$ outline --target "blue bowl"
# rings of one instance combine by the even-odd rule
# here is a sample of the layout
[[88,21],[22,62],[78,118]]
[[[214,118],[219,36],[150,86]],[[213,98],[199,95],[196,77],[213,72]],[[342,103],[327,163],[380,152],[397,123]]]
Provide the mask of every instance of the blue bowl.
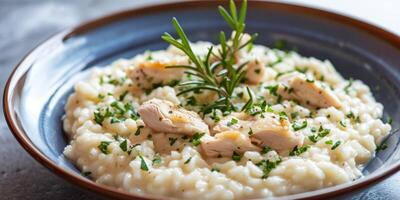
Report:
[[[7,82],[4,97],[4,111],[10,129],[21,144],[34,158],[57,174],[79,185],[106,195],[118,198],[129,198],[158,199],[163,197],[130,194],[97,184],[81,175],[79,171],[62,153],[68,142],[62,130],[62,118],[67,97],[72,92],[73,84],[84,77],[89,68],[96,66],[103,66],[119,58],[129,58],[147,50],[155,50],[168,47],[159,37],[165,32],[174,32],[170,21],[172,17],[177,17],[192,41],[205,40],[216,42],[217,36],[220,30],[230,30],[218,14],[216,6],[222,2],[206,1],[192,1],[160,5],[121,12],[95,20],[57,34],[37,47],[18,64]],[[353,77],[359,79],[370,86],[377,100],[385,105],[385,116],[392,116],[394,129],[400,126],[400,103],[399,99],[400,81],[400,38],[376,27],[341,15],[304,7],[277,3],[256,1],[249,3],[247,31],[260,33],[256,43],[272,46],[275,41],[282,39],[286,40],[289,48],[297,48],[301,55],[316,57],[323,60],[328,58],[345,78]],[[315,191],[283,197],[298,198],[324,198],[367,186],[392,174],[400,169],[399,135],[395,133],[387,138],[389,148],[379,153],[367,166],[364,171],[365,177],[349,183]]]

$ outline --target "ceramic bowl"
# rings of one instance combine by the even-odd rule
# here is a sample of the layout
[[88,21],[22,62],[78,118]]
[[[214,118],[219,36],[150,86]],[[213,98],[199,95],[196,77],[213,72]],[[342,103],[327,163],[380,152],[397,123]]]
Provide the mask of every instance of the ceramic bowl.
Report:
[[[55,173],[76,184],[107,196],[126,199],[131,198],[158,199],[163,197],[147,195],[130,194],[98,184],[82,176],[77,168],[65,158],[62,152],[68,141],[62,130],[63,109],[68,95],[71,94],[74,83],[85,76],[88,69],[94,66],[103,66],[118,58],[129,58],[146,50],[155,50],[168,47],[160,37],[163,32],[174,32],[171,22],[172,17],[177,17],[192,41],[203,40],[216,41],[220,29],[230,30],[217,12],[217,6],[221,1],[192,1],[166,4],[129,10],[103,17],[62,32],[42,43],[24,58],[15,68],[6,85],[4,97],[4,110],[8,125],[19,142],[35,159]],[[299,6],[268,2],[252,1],[249,5],[247,28],[248,32],[259,32],[259,37],[256,42],[271,47],[276,40],[286,40],[289,48],[297,48],[300,54],[324,60],[329,59],[336,67],[339,72],[347,78],[351,77],[361,80],[370,86],[377,100],[385,105],[385,116],[392,116],[394,129],[400,125],[400,103],[399,99],[400,81],[400,39],[394,35],[371,25],[341,15]],[[287,196],[283,198],[323,198],[351,191],[358,188],[365,187],[386,177],[399,170],[400,160],[399,135],[393,134],[387,141],[389,148],[377,154],[376,158],[368,164],[364,171],[364,177],[349,183],[310,192]]]

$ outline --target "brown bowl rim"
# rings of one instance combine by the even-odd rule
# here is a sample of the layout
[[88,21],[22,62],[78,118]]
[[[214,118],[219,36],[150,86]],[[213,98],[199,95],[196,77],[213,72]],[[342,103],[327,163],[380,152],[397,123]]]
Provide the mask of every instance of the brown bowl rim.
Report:
[[[22,147],[34,158],[40,163],[58,175],[70,182],[97,193],[100,193],[110,197],[121,199],[158,199],[163,197],[148,194],[144,195],[128,193],[111,187],[101,185],[94,182],[69,170],[60,167],[49,159],[31,142],[19,124],[16,113],[13,109],[14,105],[13,97],[16,83],[30,67],[32,62],[42,53],[55,45],[60,44],[67,39],[113,22],[127,18],[143,15],[149,12],[160,12],[173,9],[178,10],[186,9],[188,7],[204,7],[215,6],[217,2],[208,0],[206,1],[197,0],[193,1],[183,1],[153,5],[125,10],[91,20],[75,27],[61,32],[51,37],[40,44],[26,55],[15,67],[6,83],[3,98],[3,102],[4,114],[8,125],[11,131]],[[343,24],[357,28],[389,43],[397,49],[400,49],[400,37],[392,33],[365,22],[339,14],[314,8],[291,4],[257,0],[249,2],[249,7],[265,8],[267,7],[287,11],[300,13],[306,15],[317,17],[322,17]],[[397,162],[385,170],[379,170],[367,177],[348,183],[313,191],[281,197],[275,199],[317,199],[326,198],[346,193],[372,184],[384,179],[400,170],[400,162]],[[219,5],[227,3],[219,1]],[[16,80],[15,75],[20,75]]]

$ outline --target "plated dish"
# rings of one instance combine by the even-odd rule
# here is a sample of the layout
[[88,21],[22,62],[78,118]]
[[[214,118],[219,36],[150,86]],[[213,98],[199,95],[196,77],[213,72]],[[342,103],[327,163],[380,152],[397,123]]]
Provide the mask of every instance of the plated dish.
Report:
[[[210,93],[223,90],[225,86],[207,90],[203,88],[178,96],[187,86],[178,85],[191,80],[182,68],[168,69],[185,75],[180,79],[165,83],[171,77],[164,74],[167,69],[156,67],[178,61],[187,64],[186,55],[160,38],[166,31],[179,38],[169,20],[176,16],[191,42],[191,49],[203,59],[212,43],[213,49],[210,55],[210,65],[217,60],[221,28],[225,33],[225,40],[230,40],[232,30],[215,9],[220,3],[229,8],[228,2],[190,1],[133,9],[101,18],[60,33],[43,43],[19,63],[7,83],[4,95],[4,111],[11,130],[20,143],[34,158],[54,172],[73,183],[111,197],[127,199],[135,198],[150,199],[194,196],[192,186],[206,192],[198,197],[226,198],[275,197],[279,199],[325,198],[365,187],[399,170],[399,135],[392,132],[398,127],[400,102],[393,99],[398,99],[400,80],[400,40],[397,36],[362,22],[332,13],[293,5],[255,1],[249,2],[245,32],[259,34],[256,40],[237,56],[237,60],[246,63],[243,67],[267,65],[259,70],[251,70],[254,74],[236,85],[228,97],[233,106],[212,101],[221,97]],[[138,77],[143,86],[132,85],[139,63],[147,75],[149,67],[156,66],[154,76],[164,83]],[[277,116],[279,121],[269,133],[276,133],[283,142],[271,144],[260,121],[272,123]],[[161,123],[144,118],[159,107],[168,108]],[[307,102],[308,94],[291,90],[289,86],[301,92],[300,82],[306,84],[316,96]],[[206,112],[204,105],[214,105],[229,112]],[[188,126],[166,126],[169,119],[176,119],[183,125],[191,120]],[[223,69],[216,68],[215,73],[220,73],[216,80],[235,77],[224,73]],[[298,170],[291,176],[283,176],[285,169],[290,168]],[[150,173],[157,173],[158,180],[132,181],[151,177]],[[174,193],[185,182],[189,192]],[[179,178],[175,185],[164,184],[175,175]],[[324,174],[330,171],[342,174],[332,179]],[[206,131],[188,135],[187,129]],[[231,168],[249,175],[245,177],[226,168]],[[324,171],[322,162],[331,166],[336,166]],[[199,179],[185,179],[193,172]],[[383,147],[387,144],[386,150],[375,151],[374,147]],[[154,145],[156,141],[168,142],[164,145]],[[74,98],[82,102],[67,101]],[[210,189],[207,184],[218,185]],[[389,117],[394,119],[389,127]],[[317,170],[307,171],[310,166]],[[311,101],[319,98],[326,101]],[[381,143],[386,134],[388,139]],[[337,165],[348,162],[347,166]],[[90,149],[91,155],[85,154]],[[214,180],[209,183],[203,180]]]
[[166,32],[162,38],[171,45],[166,49],[144,52],[130,59],[120,59],[103,68],[95,68],[86,79],[75,84],[74,91],[69,97],[65,107],[64,128],[71,142],[63,152],[84,174],[98,183],[136,194],[154,194],[169,197],[200,199],[234,199],[274,197],[306,192],[353,181],[361,177],[363,168],[378,150],[383,150],[382,140],[390,133],[391,125],[382,121],[383,106],[375,100],[369,87],[359,80],[345,79],[336,70],[329,60],[322,61],[312,57],[305,57],[292,50],[283,50],[285,41],[277,41],[275,48],[256,44],[257,33],[250,35],[245,32],[246,0],[237,12],[235,4],[231,0],[229,13],[221,6],[220,12],[232,29],[232,34],[219,33],[219,44],[203,41],[191,43],[175,17],[173,23],[178,34],[177,40]]

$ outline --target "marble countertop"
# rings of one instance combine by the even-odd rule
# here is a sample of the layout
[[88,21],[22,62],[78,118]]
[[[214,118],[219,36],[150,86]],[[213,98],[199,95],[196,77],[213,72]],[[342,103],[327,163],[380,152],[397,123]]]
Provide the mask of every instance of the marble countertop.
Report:
[[[136,0],[132,1],[124,0],[70,0],[66,1],[48,0],[0,0],[0,89],[3,90],[6,81],[14,65],[30,50],[53,34],[65,28],[73,26],[85,20],[91,19],[111,12],[135,6],[139,6],[150,3],[145,0]],[[55,175],[37,162],[24,150],[14,138],[7,126],[2,113],[0,119],[0,199],[38,199],[42,200],[65,199],[103,199],[98,196],[75,186]],[[383,181],[369,188],[339,197],[341,199],[400,199],[400,172]],[[388,8],[393,6],[386,3],[395,1],[385,0],[383,4],[388,9],[386,14],[392,12],[387,21],[374,13],[371,18],[365,20],[378,24],[386,29],[400,33],[400,11]],[[321,0],[314,4],[309,0],[284,0],[293,3],[305,3],[317,7],[338,11],[346,11],[350,15],[360,18],[365,18],[367,11],[362,12],[358,9],[352,13],[350,7],[344,5],[346,1],[334,1],[339,3],[333,6],[332,1]],[[151,4],[167,0],[151,0]],[[0,112],[3,113],[3,109],[0,105]]]

